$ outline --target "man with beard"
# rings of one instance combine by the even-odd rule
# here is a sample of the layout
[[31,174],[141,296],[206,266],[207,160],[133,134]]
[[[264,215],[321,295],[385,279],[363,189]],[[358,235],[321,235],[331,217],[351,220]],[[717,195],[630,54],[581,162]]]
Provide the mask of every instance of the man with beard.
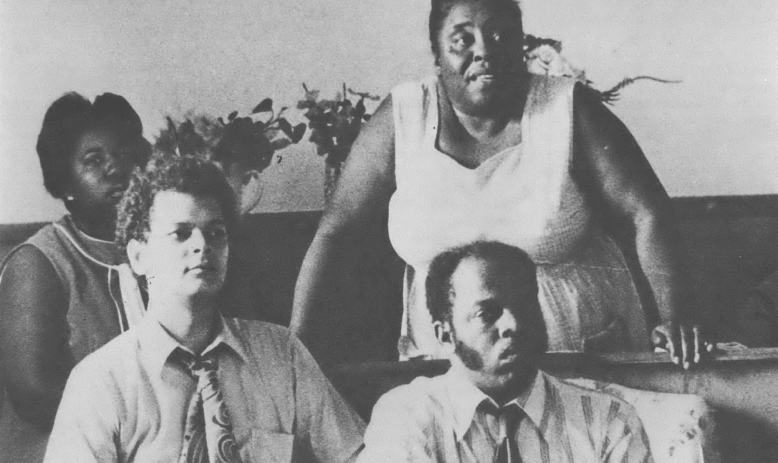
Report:
[[616,397],[571,385],[538,370],[536,361],[547,348],[547,332],[539,303],[535,266],[526,253],[517,248],[497,242],[477,242],[444,252],[433,259],[426,282],[427,300],[437,339],[450,355],[451,367],[446,374],[432,378],[421,377],[384,395],[375,406],[359,462],[592,462],[653,462],[642,425],[633,408]]

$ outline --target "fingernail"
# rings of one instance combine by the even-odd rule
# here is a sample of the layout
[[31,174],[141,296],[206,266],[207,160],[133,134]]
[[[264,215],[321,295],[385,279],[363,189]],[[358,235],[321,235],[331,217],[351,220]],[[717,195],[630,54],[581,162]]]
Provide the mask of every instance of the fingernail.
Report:
[[683,367],[686,370],[688,370],[690,365],[689,366],[689,362],[684,362]]
[[694,362],[697,363],[701,362],[700,361],[700,355],[701,354],[697,353],[696,352]]
[[672,359],[673,363],[678,364],[679,364],[680,360],[680,358],[678,357],[673,357]]

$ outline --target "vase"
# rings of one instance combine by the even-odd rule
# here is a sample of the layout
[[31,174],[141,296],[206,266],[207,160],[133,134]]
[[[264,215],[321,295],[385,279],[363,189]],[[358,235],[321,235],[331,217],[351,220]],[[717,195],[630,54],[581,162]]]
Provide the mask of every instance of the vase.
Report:
[[329,206],[331,201],[341,173],[341,168],[340,164],[336,165],[332,165],[329,163],[325,163],[325,172],[324,191],[325,207]]

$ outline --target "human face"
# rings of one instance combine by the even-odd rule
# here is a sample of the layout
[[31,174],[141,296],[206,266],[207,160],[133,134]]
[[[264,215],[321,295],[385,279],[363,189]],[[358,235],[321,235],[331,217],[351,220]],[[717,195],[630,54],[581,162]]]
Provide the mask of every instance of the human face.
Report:
[[174,191],[162,191],[155,196],[149,218],[149,231],[145,242],[132,241],[128,251],[135,272],[146,276],[151,301],[160,298],[178,297],[185,298],[216,295],[223,285],[227,268],[228,243],[226,225],[220,204],[215,198],[195,196]]
[[474,0],[465,0],[453,6],[445,20],[438,35],[439,55],[436,62],[440,81],[455,108],[469,115],[480,115],[495,111],[518,87],[522,75],[523,59],[523,41],[521,25],[497,7]]
[[71,181],[65,192],[67,197],[73,197],[70,206],[75,209],[74,214],[89,215],[98,219],[110,220],[116,216],[115,208],[128,184],[131,171],[134,166],[132,162],[132,147],[120,142],[120,137],[112,130],[105,128],[92,128],[84,131],[76,142],[69,168]]
[[254,209],[261,199],[263,190],[260,178],[260,172],[257,168],[253,168],[245,163],[238,162],[234,162],[225,165],[223,169],[227,180],[235,195],[239,204],[239,211],[241,215],[247,214]]
[[455,360],[465,367],[474,383],[487,393],[498,391],[526,376],[534,366],[535,357],[546,350],[546,329],[539,306],[537,294],[533,280],[535,276],[531,269],[524,272],[478,258],[467,258],[461,262],[451,279],[452,297],[450,337],[455,349]]

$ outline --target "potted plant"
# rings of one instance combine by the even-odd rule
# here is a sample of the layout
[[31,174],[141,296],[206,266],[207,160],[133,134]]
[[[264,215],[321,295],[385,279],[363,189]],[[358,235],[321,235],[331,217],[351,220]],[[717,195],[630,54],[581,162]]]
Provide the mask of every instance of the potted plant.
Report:
[[283,115],[286,106],[276,113],[271,99],[267,98],[257,105],[249,115],[240,117],[238,111],[234,111],[225,118],[191,113],[181,122],[176,123],[172,118],[167,117],[167,127],[161,131],[156,138],[154,145],[156,149],[171,153],[207,156],[220,165],[225,173],[228,181],[239,199],[241,213],[246,213],[255,207],[261,197],[261,186],[259,182],[259,175],[271,162],[277,151],[300,141],[305,133],[305,124],[301,123],[293,127]]
[[[380,97],[363,92],[357,92],[343,85],[343,91],[338,93],[334,99],[319,99],[320,91],[310,89],[303,83],[305,94],[304,99],[298,101],[297,108],[305,111],[304,115],[308,120],[308,126],[311,130],[309,140],[316,145],[316,153],[325,158],[325,199],[329,202],[342,167],[361,128],[363,122],[370,119],[365,106],[365,99],[377,101]],[[356,104],[352,103],[347,94],[358,98]]]

